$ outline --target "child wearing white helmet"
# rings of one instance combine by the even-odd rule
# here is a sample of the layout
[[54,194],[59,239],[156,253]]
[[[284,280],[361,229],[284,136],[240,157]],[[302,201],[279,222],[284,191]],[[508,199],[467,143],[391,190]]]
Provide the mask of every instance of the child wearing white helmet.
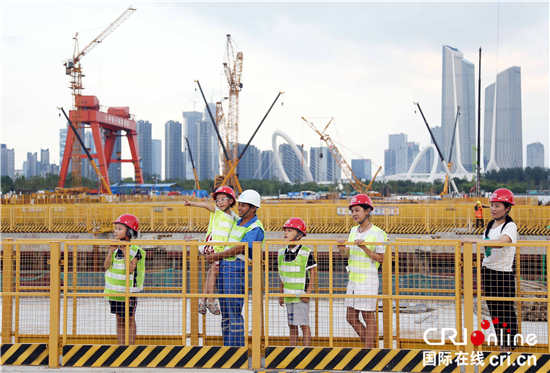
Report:
[[[210,219],[205,241],[208,242],[227,242],[232,228],[238,217],[231,209],[236,203],[236,198],[235,193],[231,187],[227,186],[221,186],[212,194],[216,207],[204,202],[193,202],[186,200],[184,202],[185,206],[204,208],[210,212]],[[209,268],[203,290],[205,294],[214,294],[214,288],[218,278],[219,272],[219,261],[215,261]],[[199,301],[199,307],[198,312],[205,315],[207,310],[216,315],[220,315],[221,311],[219,302],[212,297],[202,298]],[[199,248],[200,253],[203,255],[224,251],[227,246],[219,245],[206,245]]]

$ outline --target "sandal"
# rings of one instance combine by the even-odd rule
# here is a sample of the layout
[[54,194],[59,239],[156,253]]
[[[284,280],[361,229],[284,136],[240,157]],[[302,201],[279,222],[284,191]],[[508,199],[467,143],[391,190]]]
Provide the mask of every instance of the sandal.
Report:
[[214,315],[220,315],[221,313],[221,311],[219,303],[216,301],[214,302],[207,302],[206,306],[209,311]]
[[198,312],[203,315],[206,315],[207,311],[207,307],[206,303],[202,302],[200,302],[198,308]]

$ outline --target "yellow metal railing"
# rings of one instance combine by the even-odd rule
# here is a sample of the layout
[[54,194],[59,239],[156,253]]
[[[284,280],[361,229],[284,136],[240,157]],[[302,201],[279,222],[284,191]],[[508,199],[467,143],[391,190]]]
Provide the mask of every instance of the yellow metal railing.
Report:
[[[355,334],[347,333],[342,301],[346,298],[375,298],[382,301],[382,311],[376,312],[377,340],[385,349],[417,349],[461,351],[470,354],[475,351],[497,351],[498,347],[485,344],[475,346],[468,342],[470,333],[481,330],[481,321],[490,317],[482,313],[483,301],[493,299],[482,295],[480,273],[483,245],[464,244],[456,240],[403,240],[373,244],[386,246],[386,260],[382,263],[380,276],[381,292],[376,295],[345,295],[347,276],[345,269],[346,260],[335,247],[336,241],[318,240],[303,240],[302,244],[311,248],[318,265],[318,275],[310,298],[314,316],[311,322],[313,347],[363,347]],[[102,326],[110,320],[103,293],[103,260],[112,240],[17,240],[3,239],[2,244],[2,343],[45,343],[49,345],[50,367],[59,366],[58,357],[64,345],[91,344],[117,344],[116,333]],[[131,242],[146,250],[146,281],[143,293],[130,293],[128,276],[124,298],[138,297],[141,332],[138,326],[137,345],[218,346],[223,345],[218,318],[198,315],[199,298],[206,296],[202,290],[206,268],[198,249],[202,242],[142,240]],[[278,249],[286,246],[286,241],[267,241],[263,251],[259,243],[254,243],[251,267],[244,265],[245,294],[224,296],[244,299],[245,345],[251,352],[253,369],[261,369],[261,357],[265,348],[272,346],[288,346],[286,314],[282,316],[276,299],[281,296],[276,261]],[[517,247],[515,270],[517,286],[516,297],[495,299],[514,301],[518,306],[519,334],[534,333],[538,339],[536,346],[520,346],[515,352],[550,353],[548,314],[550,288],[547,259],[550,255],[550,241],[521,241],[515,244],[501,245]],[[454,345],[447,338],[441,346],[427,345],[425,338],[433,342],[440,340],[436,332],[426,333],[429,325],[436,329],[455,328],[458,341],[467,340],[466,346]],[[528,303],[538,307],[539,322],[524,318]],[[129,343],[128,320],[126,316],[125,343]],[[424,320],[429,315],[441,317],[438,322]],[[438,304],[444,304],[440,311],[428,310]],[[129,301],[125,302],[125,314],[129,314]]]
[[[129,213],[136,215],[140,221],[140,231],[145,232],[169,233],[186,232],[206,232],[209,220],[209,214],[206,210],[186,207],[182,204],[134,204],[49,205],[5,205],[0,209],[2,233],[61,233],[112,232],[112,223],[120,214]],[[389,205],[377,206],[372,217],[372,222],[390,234],[430,234],[440,232],[455,232],[463,234],[481,234],[484,228],[476,228],[474,210],[471,205],[417,204]],[[281,231],[283,224],[289,216],[299,216],[307,223],[309,233],[347,233],[355,223],[349,216],[349,212],[345,204],[280,204],[276,205],[265,205],[257,212],[267,231]],[[518,233],[522,235],[550,235],[550,209],[546,206],[514,206],[511,214],[518,227]],[[490,219],[490,213],[485,211],[485,225]]]

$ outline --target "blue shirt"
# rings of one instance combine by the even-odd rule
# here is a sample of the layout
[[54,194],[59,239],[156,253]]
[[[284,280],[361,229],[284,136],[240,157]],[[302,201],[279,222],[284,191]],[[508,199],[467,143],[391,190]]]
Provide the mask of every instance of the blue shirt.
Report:
[[[252,230],[246,233],[245,235],[241,240],[241,242],[247,242],[249,249],[249,258],[252,259],[252,252],[253,242],[262,242],[264,238],[264,231],[259,227],[257,227]],[[255,215],[251,220],[243,225],[241,226],[246,228],[248,227],[258,220],[258,217]],[[240,226],[242,219],[238,219],[236,224]]]

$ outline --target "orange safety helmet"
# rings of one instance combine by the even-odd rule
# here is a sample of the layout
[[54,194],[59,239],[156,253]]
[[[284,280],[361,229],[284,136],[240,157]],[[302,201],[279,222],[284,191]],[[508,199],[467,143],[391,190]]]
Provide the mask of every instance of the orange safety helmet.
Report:
[[232,197],[235,202],[236,200],[236,196],[234,191],[231,187],[227,186],[222,186],[218,188],[217,188],[215,192],[212,194],[212,198],[215,199],[216,199],[217,194],[223,193],[228,195]]
[[123,214],[113,223],[116,224],[122,224],[133,230],[137,232],[138,231],[139,223],[138,219],[134,215],[128,214]]
[[509,190],[505,188],[501,188],[494,191],[490,199],[490,202],[499,202],[508,203],[512,205],[515,205],[515,199],[513,193]]
[[299,218],[294,217],[289,219],[288,219],[284,225],[283,224],[283,228],[292,228],[298,230],[302,235],[304,237],[306,236],[307,228],[306,224],[303,220]]
[[372,201],[368,195],[364,194],[356,194],[352,199],[348,208],[351,209],[351,207],[358,205],[367,205],[372,209],[374,209]]

